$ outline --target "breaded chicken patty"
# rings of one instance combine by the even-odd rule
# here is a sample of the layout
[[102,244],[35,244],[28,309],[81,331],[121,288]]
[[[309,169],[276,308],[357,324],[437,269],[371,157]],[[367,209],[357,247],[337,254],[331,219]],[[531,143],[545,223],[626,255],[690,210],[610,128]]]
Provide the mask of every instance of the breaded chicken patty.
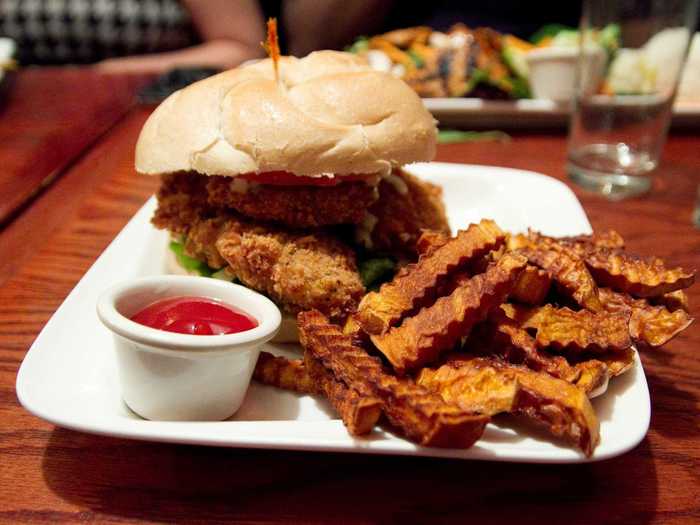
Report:
[[423,230],[432,230],[451,234],[446,215],[440,187],[420,179],[402,170],[396,169],[390,178],[382,180],[379,187],[379,198],[368,210],[371,221],[369,237],[373,249],[388,253],[398,258],[415,259],[417,255],[416,244]]
[[[227,268],[242,284],[266,294],[290,313],[316,308],[337,321],[354,311],[365,290],[358,271],[356,256],[353,247],[330,230],[315,228],[295,229],[248,218],[213,198],[206,188],[215,180],[224,177],[210,177],[187,173],[166,175],[158,192],[158,206],[152,221],[158,228],[166,229],[182,238],[185,254],[206,262],[213,269]],[[416,242],[423,228],[450,233],[439,188],[401,171],[395,171],[393,177],[380,183],[381,198],[368,209],[375,221],[373,229],[367,232],[374,251],[390,255],[401,261],[416,259]],[[333,189],[356,183],[343,183]]]
[[296,313],[314,308],[327,312],[333,318],[343,318],[354,311],[365,290],[357,270],[354,252],[340,241],[321,233],[303,234],[272,230],[266,227],[249,225],[231,220],[226,231],[217,239],[216,248],[229,265],[231,270],[243,284],[266,294],[281,305],[290,313]]
[[216,207],[232,208],[244,215],[258,220],[271,221],[293,228],[302,228],[344,224],[354,224],[361,221],[367,208],[378,198],[377,186],[363,181],[351,181],[328,186],[316,186],[306,185],[290,186],[252,183],[243,179],[220,176],[212,176],[207,179],[208,202]]
[[208,204],[206,190],[206,178],[186,173],[176,173],[161,176],[162,182],[156,194],[158,202],[158,207],[151,221],[158,229],[166,229],[175,234],[186,234],[192,225],[199,220],[217,215],[218,211]]
[[210,206],[201,199],[201,179],[173,175],[165,177],[158,194],[159,205],[152,221],[158,227],[183,236],[186,255],[205,261],[213,268],[218,269],[226,267],[241,283],[267,295],[286,311],[292,313],[315,308],[335,319],[342,319],[355,310],[365,290],[358,272],[355,254],[349,246],[328,234],[317,230],[298,231],[279,228],[271,225],[249,221],[238,214]]

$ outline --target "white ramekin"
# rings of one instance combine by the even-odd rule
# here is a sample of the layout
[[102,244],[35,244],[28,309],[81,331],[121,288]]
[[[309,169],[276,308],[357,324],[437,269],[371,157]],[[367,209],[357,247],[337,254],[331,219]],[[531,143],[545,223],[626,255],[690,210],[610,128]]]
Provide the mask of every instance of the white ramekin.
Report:
[[[98,300],[97,313],[103,324],[113,332],[123,399],[132,410],[146,419],[172,421],[212,421],[226,419],[235,413],[242,403],[252,375],[261,345],[274,337],[280,327],[281,315],[276,305],[266,297],[245,287],[211,278],[186,276],[162,275],[142,278],[116,285],[103,292]],[[132,321],[130,317],[146,306],[158,300],[178,296],[198,296],[221,301],[254,317],[259,325],[251,330],[233,334],[206,336],[179,334],[151,328]]]
[[[559,102],[568,102],[573,99],[574,93],[576,73],[579,51],[579,47],[557,47],[553,46],[533,49],[525,54],[529,72],[529,80],[534,98],[553,100]],[[585,48],[584,53],[585,60],[582,73],[585,83],[583,87],[583,92],[588,94],[595,92],[602,78],[605,65],[605,51],[598,46]]]

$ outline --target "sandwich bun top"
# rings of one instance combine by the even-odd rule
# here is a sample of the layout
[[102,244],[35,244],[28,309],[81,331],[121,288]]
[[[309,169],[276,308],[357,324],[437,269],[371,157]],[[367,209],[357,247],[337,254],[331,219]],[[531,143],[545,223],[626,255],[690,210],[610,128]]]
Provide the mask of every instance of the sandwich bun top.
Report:
[[200,174],[229,176],[285,170],[297,175],[311,176],[377,173],[388,173],[392,167],[418,161],[430,161],[434,156],[437,132],[434,120],[413,90],[402,81],[388,74],[372,70],[363,59],[352,54],[332,51],[318,51],[304,58],[282,57],[279,63],[279,84],[275,79],[272,61],[268,59],[227,71],[195,83],[169,96],[151,115],[141,131],[136,148],[136,169],[139,173],[156,175],[191,170]]

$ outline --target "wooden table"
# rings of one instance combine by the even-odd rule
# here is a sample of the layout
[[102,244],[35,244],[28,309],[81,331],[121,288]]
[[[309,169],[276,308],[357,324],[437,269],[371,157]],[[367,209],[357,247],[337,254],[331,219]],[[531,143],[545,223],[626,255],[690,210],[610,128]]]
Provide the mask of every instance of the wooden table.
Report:
[[47,186],[85,149],[116,123],[135,103],[135,91],[149,80],[148,76],[121,76],[100,74],[89,68],[67,68],[29,68],[9,77],[0,109],[0,157],[3,162],[0,172],[0,226],[11,219],[30,199]]
[[[600,463],[575,466],[537,466],[418,458],[225,449],[146,443],[89,435],[54,427],[26,413],[17,403],[14,388],[17,369],[30,343],[75,283],[156,187],[156,179],[135,176],[132,169],[133,143],[148,112],[135,110],[0,234],[0,252],[16,261],[0,273],[0,419],[0,520],[6,521],[189,522],[195,521],[401,523],[409,521],[479,523],[501,520],[505,523],[700,523],[700,431],[697,415],[700,404],[700,331],[697,324],[659,351],[642,355],[652,397],[652,421],[648,436],[636,449],[620,457]],[[576,190],[595,228],[615,228],[625,236],[632,251],[663,254],[673,263],[700,269],[700,232],[689,223],[700,172],[697,154],[700,140],[691,134],[671,137],[654,194],[645,198],[613,204]],[[564,180],[565,138],[559,134],[516,134],[510,143],[477,143],[440,147],[438,160],[502,165],[539,171]],[[700,316],[700,287],[689,290],[695,317]]]

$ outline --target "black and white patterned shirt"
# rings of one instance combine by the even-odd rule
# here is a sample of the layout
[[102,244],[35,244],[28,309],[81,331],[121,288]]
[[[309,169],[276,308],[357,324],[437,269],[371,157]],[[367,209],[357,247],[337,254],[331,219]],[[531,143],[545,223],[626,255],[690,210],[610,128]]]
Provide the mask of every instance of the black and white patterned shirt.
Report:
[[198,41],[188,13],[177,0],[0,0],[0,36],[12,37],[18,44],[18,58],[21,64],[91,63],[111,57],[167,51],[190,46]]

